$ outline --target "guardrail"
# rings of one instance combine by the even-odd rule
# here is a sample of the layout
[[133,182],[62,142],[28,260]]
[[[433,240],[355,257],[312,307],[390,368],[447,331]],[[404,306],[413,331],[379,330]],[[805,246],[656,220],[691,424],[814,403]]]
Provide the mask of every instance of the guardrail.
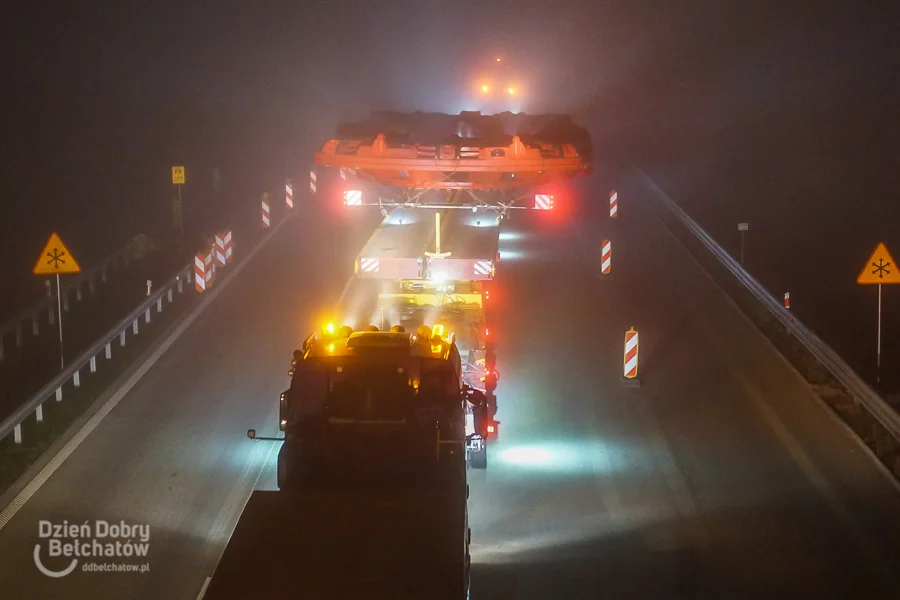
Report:
[[157,313],[161,313],[164,305],[163,298],[170,304],[174,301],[176,289],[179,295],[185,291],[185,284],[191,285],[194,266],[190,264],[181,269],[177,274],[116,325],[103,337],[99,339],[73,361],[51,381],[45,385],[27,401],[0,423],[0,440],[5,439],[10,432],[14,433],[15,444],[22,444],[22,425],[33,412],[38,422],[43,422],[43,404],[54,395],[57,402],[62,400],[63,386],[71,380],[76,388],[80,386],[81,372],[88,368],[90,373],[96,372],[98,363],[97,358],[103,354],[107,360],[112,357],[113,342],[118,338],[120,347],[125,347],[128,329],[132,330],[132,335],[138,335],[140,321],[143,316],[145,324],[150,324],[154,307]]
[[[83,300],[85,283],[91,293],[95,293],[98,279],[103,283],[107,283],[110,271],[114,272],[121,262],[123,268],[128,266],[131,253],[140,246],[140,235],[122,247],[106,256],[100,263],[74,276],[67,276],[61,292],[61,304],[64,312],[69,312],[70,296],[74,293],[77,301]],[[16,348],[22,348],[24,341],[25,324],[30,321],[30,328],[33,337],[38,337],[41,318],[46,311],[48,326],[55,325],[57,305],[56,294],[49,293],[16,316],[5,321],[0,327],[0,361],[4,360],[6,353],[5,340],[13,331],[15,334]]]
[[633,169],[649,188],[655,192],[656,199],[692,233],[779,322],[803,344],[813,355],[866,409],[890,434],[896,440],[900,440],[900,415],[833,350],[829,346],[786,310],[780,303],[710,236],[674,201],[670,198],[640,169]]

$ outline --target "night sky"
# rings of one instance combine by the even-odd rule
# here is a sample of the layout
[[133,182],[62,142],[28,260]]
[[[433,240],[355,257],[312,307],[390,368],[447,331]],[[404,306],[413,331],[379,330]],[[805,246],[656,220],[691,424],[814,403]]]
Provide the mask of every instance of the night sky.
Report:
[[[777,296],[790,289],[797,314],[862,362],[874,336],[874,291],[855,287],[855,277],[878,240],[900,255],[900,131],[897,104],[900,58],[895,39],[900,20],[888,3],[815,3],[692,1],[676,2],[472,1],[333,2],[30,2],[2,8],[4,142],[0,161],[3,208],[0,274],[8,284],[0,293],[3,317],[34,287],[30,266],[50,230],[57,229],[86,263],[137,233],[167,227],[170,165],[187,165],[186,201],[210,210],[251,199],[285,175],[304,172],[314,149],[341,119],[361,116],[373,108],[457,112],[467,107],[463,94],[479,64],[496,52],[512,57],[529,83],[523,111],[571,112],[592,129],[599,162],[630,161],[642,165],[718,239],[735,250],[737,221],[749,221],[748,265]],[[900,293],[885,291],[886,326],[899,338]],[[222,169],[222,193],[212,191],[212,168]]]

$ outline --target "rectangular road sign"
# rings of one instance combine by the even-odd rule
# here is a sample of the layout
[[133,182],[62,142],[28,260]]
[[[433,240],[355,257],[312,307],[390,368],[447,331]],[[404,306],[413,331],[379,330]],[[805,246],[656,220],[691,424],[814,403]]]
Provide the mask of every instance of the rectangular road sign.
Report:
[[172,184],[185,184],[185,170],[184,166],[172,166]]
[[738,231],[748,231],[749,227],[749,224],[745,222],[741,222],[743,223],[738,223]]

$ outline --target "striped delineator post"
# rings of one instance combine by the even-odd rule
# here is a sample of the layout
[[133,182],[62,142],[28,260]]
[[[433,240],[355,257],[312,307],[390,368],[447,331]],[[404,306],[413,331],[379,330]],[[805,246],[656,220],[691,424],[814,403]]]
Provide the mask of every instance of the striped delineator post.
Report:
[[[790,293],[785,291],[784,296],[784,307],[787,312],[790,313]],[[789,320],[793,320],[792,314],[791,316],[789,313],[789,317],[788,315]]]
[[310,178],[309,183],[311,194],[315,194],[317,190],[317,179],[315,171],[310,171]]
[[195,256],[194,263],[194,272],[195,288],[198,292],[202,292],[206,290],[206,285],[205,254],[199,253]]
[[294,207],[293,194],[293,187],[291,179],[287,179],[285,185],[285,201],[287,209],[291,209]]
[[226,265],[225,252],[225,233],[219,233],[215,235],[214,244],[215,261],[217,265],[223,267]]
[[625,333],[624,359],[623,363],[624,367],[624,371],[623,375],[625,379],[632,380],[637,378],[638,372],[638,361],[639,341],[638,332],[632,327]]
[[270,207],[268,202],[265,198],[261,202],[261,224],[263,228],[269,228],[271,223],[270,220]]
[[204,259],[206,287],[209,288],[214,284],[215,280],[215,262],[213,252],[209,251],[205,256]]
[[611,270],[611,244],[610,240],[602,240],[602,244],[601,269],[602,274],[610,274]]
[[609,212],[610,218],[617,218],[617,192],[618,191],[614,190],[610,192],[609,201]]
[[224,250],[225,264],[230,264],[232,261],[232,232],[233,231],[229,230],[223,233]]

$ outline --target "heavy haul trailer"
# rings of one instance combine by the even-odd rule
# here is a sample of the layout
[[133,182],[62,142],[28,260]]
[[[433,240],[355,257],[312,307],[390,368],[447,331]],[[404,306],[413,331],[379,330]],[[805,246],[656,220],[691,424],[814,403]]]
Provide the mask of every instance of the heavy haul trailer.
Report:
[[[482,115],[478,113],[451,115],[428,113],[377,113],[366,122],[344,124],[338,127],[337,137],[327,141],[315,156],[315,164],[341,172],[341,185],[345,203],[353,205],[379,205],[386,215],[388,208],[400,206],[435,206],[497,212],[505,218],[512,209],[551,209],[553,189],[563,182],[591,172],[591,143],[589,134],[564,115]],[[447,194],[461,191],[466,200],[447,200]]]
[[[484,395],[461,384],[459,354],[452,335],[440,335],[425,327],[411,334],[401,330],[353,332],[349,327],[328,327],[309,337],[293,357],[290,388],[281,395],[278,421],[285,438],[261,438],[251,429],[248,434],[252,439],[284,441],[278,456],[278,491],[255,491],[247,503],[205,595],[206,600],[271,598],[350,599],[467,599],[470,567],[467,504],[467,449],[474,449],[481,436],[473,430],[484,423]],[[469,427],[468,412],[478,415]]]

